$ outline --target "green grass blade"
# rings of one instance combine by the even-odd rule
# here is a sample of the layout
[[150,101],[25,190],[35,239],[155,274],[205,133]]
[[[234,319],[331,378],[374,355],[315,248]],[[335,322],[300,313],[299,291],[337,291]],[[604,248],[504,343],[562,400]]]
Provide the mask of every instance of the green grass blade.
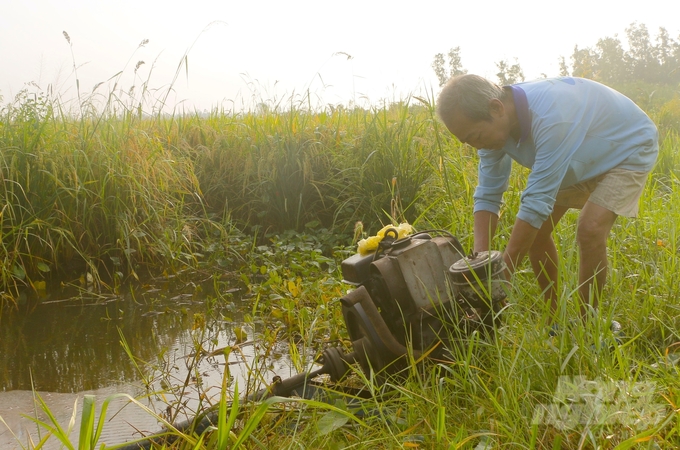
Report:
[[93,430],[95,418],[95,397],[92,395],[85,395],[83,399],[83,404],[80,431],[78,450],[93,450],[96,443],[93,439]]
[[51,424],[40,420],[35,417],[24,415],[22,416],[27,418],[46,430],[54,436],[69,450],[76,450],[70,441],[68,432],[63,429],[40,395],[36,391],[35,395],[41,409],[47,416]]
[[226,416],[227,412],[226,389],[225,383],[228,376],[228,371],[225,371],[223,382],[223,387],[220,402],[218,425],[218,449],[223,450],[227,448],[230,439],[231,431],[237,419],[239,407],[238,394],[238,384],[235,385],[234,394],[234,399],[230,409],[228,419]]

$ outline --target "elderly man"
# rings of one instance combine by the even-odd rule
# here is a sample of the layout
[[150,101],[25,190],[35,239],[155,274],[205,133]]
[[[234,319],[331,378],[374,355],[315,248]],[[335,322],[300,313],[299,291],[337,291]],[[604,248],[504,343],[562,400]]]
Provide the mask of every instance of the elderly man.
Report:
[[576,238],[579,249],[579,289],[582,317],[586,316],[589,304],[595,309],[607,276],[607,237],[618,215],[633,217],[638,213],[638,202],[658,153],[658,131],[649,117],[627,97],[601,84],[590,80],[570,77],[540,80],[502,87],[476,75],[461,75],[450,80],[439,95],[436,112],[450,131],[461,141],[479,149],[479,180],[474,196],[474,251],[486,251],[495,232],[503,193],[507,189],[512,160],[531,169],[504,256],[511,275],[527,253],[539,284],[554,313],[557,308],[557,285],[558,275],[557,252],[552,236],[553,229],[569,208],[580,208]]

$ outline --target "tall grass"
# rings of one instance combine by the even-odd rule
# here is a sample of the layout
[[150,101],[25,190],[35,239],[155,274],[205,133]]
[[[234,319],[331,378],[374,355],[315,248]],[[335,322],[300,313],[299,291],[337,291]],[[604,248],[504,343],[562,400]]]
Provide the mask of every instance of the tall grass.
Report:
[[138,272],[146,273],[149,267],[156,266],[158,270],[178,270],[194,263],[204,236],[224,235],[227,223],[220,219],[208,221],[191,158],[183,153],[175,140],[174,125],[162,123],[153,118],[144,119],[128,114],[108,117],[90,116],[76,119],[61,111],[55,100],[45,96],[34,97],[24,92],[1,110],[0,139],[1,197],[3,207],[1,216],[1,270],[5,299],[11,301],[18,286],[33,284],[55,272],[76,278],[88,272],[96,284],[118,277],[138,276]]
[[137,275],[150,267],[175,270],[197,264],[197,254],[204,254],[209,240],[226,236],[232,223],[243,229],[254,226],[267,230],[305,229],[308,224],[318,223],[339,233],[351,231],[356,221],[364,221],[368,232],[392,220],[418,221],[432,205],[433,188],[440,194],[451,189],[441,184],[441,170],[460,171],[455,154],[445,163],[441,146],[431,145],[439,130],[430,109],[419,104],[400,103],[373,110],[335,108],[315,114],[295,104],[284,110],[267,110],[236,115],[214,112],[209,115],[147,115],[113,105],[105,113],[84,109],[81,118],[68,114],[54,97],[24,91],[1,110],[0,136],[2,249],[1,272],[5,301],[14,299],[18,288],[63,272],[75,278],[89,272],[98,283]]
[[187,138],[187,145],[196,150],[195,168],[207,202],[213,208],[227,208],[234,219],[240,222],[278,229],[303,229],[307,222],[320,221],[324,226],[346,231],[358,219],[377,223],[388,221],[394,211],[411,221],[418,216],[416,204],[420,198],[422,187],[433,175],[436,148],[431,145],[433,130],[425,109],[405,102],[374,110],[335,108],[313,114],[294,103],[285,110],[267,109],[235,117],[213,114],[204,120],[196,119]]
[[[476,182],[476,155],[472,148],[462,146],[436,121],[430,99],[409,99],[370,110],[340,107],[311,112],[303,99],[239,114],[216,110],[206,115],[166,114],[152,106],[149,114],[143,113],[143,100],[130,99],[125,103],[112,93],[105,97],[103,109],[96,109],[92,98],[84,99],[79,111],[71,114],[52,94],[25,90],[0,110],[1,228],[2,232],[0,274],[5,300],[13,301],[18,286],[29,285],[58,271],[77,276],[90,271],[96,280],[133,277],[151,266],[170,271],[196,265],[213,239],[223,239],[232,225],[244,230],[302,230],[315,222],[337,233],[350,233],[357,221],[363,222],[365,231],[372,232],[386,222],[406,220],[426,228],[437,225],[467,239],[471,231],[470,198]],[[660,155],[655,182],[671,187],[677,166],[677,100],[672,99],[653,111],[661,125],[664,148]],[[510,220],[517,205],[526,171],[516,169],[503,213]]]
[[[321,247],[303,232],[325,228],[327,235],[344,235],[360,220],[368,233],[393,220],[408,220],[420,228],[445,228],[462,238],[465,248],[471,246],[471,194],[476,182],[476,153],[450,137],[436,121],[429,102],[411,99],[371,110],[339,108],[311,112],[303,102],[238,114],[214,111],[208,115],[144,115],[131,108],[101,113],[84,108],[75,116],[64,111],[54,97],[24,92],[2,110],[0,125],[1,268],[4,302],[15,302],[17,287],[31,285],[55,272],[96,274],[95,281],[138,276],[150,270],[175,271],[198,266],[212,248],[227,249],[231,227],[263,229],[270,247],[250,260],[250,271],[241,277],[255,295],[251,314],[278,325],[268,338],[275,340],[279,324],[305,343],[306,348],[316,348],[327,337],[343,339],[341,318],[333,299],[341,296],[337,270]],[[427,364],[403,382],[380,389],[372,386],[370,373],[363,379],[378,396],[361,404],[362,421],[345,421],[347,411],[358,411],[340,398],[333,409],[312,403],[282,411],[279,420],[261,424],[265,408],[254,410],[251,428],[245,410],[243,445],[297,448],[302,441],[312,448],[462,448],[483,445],[519,448],[629,448],[633,445],[676,449],[680,441],[678,367],[670,356],[680,348],[680,313],[678,287],[680,135],[675,120],[677,112],[672,101],[649,113],[662,125],[661,153],[641,200],[641,211],[638,219],[618,219],[610,237],[610,275],[596,320],[584,327],[548,340],[540,324],[549,312],[527,267],[516,273],[503,328],[491,342],[474,336],[454,350],[455,364]],[[561,376],[628,383],[653,382],[655,397],[667,416],[656,423],[648,410],[639,410],[639,421],[578,424],[570,428],[533,420],[538,406],[552,402]],[[562,325],[577,315],[576,300],[578,257],[575,244],[576,214],[569,213],[556,230],[561,279],[560,305]],[[497,247],[503,247],[514,219],[526,173],[516,168],[502,209]],[[221,423],[230,425],[206,441],[228,446],[234,424],[223,407]],[[622,323],[627,337],[623,345],[614,345],[605,325],[612,317]],[[296,229],[303,242],[294,245],[272,236],[268,231]],[[185,446],[202,449],[203,440],[186,436]],[[612,413],[631,411],[628,403],[614,403]]]

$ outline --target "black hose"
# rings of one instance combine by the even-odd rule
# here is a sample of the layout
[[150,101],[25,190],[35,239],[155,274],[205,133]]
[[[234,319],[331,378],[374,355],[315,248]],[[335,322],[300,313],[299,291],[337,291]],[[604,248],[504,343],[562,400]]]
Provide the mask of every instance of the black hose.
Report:
[[[321,374],[326,373],[326,366],[314,371],[301,373],[284,380],[276,377],[272,385],[247,396],[240,403],[251,401],[262,401],[272,396],[289,397],[294,394],[306,398],[311,398],[318,390],[310,384],[310,380]],[[218,424],[219,406],[212,406],[198,415],[194,418],[172,425],[175,429],[181,432],[190,431],[195,434],[200,435],[206,431],[208,427]],[[150,449],[153,444],[167,444],[176,441],[178,436],[169,429],[152,434],[142,441],[131,443],[119,449],[124,450],[131,450]],[[229,403],[229,409],[233,403]]]

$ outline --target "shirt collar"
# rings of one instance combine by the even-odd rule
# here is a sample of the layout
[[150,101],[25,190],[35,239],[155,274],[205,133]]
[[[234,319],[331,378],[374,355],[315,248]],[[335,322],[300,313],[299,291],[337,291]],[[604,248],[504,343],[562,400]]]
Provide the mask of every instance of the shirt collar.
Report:
[[507,86],[512,90],[515,108],[521,131],[519,140],[517,146],[525,142],[525,140],[529,138],[531,129],[531,119],[528,107],[528,103],[525,91],[517,85]]

